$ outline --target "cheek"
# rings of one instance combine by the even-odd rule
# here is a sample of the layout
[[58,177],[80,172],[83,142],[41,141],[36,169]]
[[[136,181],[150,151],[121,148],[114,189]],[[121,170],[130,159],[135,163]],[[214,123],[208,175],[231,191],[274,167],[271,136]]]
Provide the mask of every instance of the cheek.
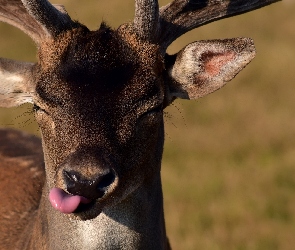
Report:
[[149,126],[145,128],[142,136],[143,138],[143,147],[145,148],[145,152],[148,153],[149,160],[150,164],[154,166],[154,167],[158,167],[158,165],[161,161],[163,151],[164,137],[164,128],[163,119],[164,118],[160,117],[157,122],[157,123],[152,126]]
[[35,114],[35,118],[43,135],[47,134],[53,136],[55,136],[56,133],[55,130],[56,129],[54,121],[51,118],[51,117],[44,112],[39,112]]
[[[40,113],[41,114],[36,114],[36,120],[39,126],[41,132],[44,150],[45,148],[48,153],[52,154],[53,148],[57,148],[56,143],[57,140],[55,139],[57,138],[56,131],[56,125],[52,119],[48,115]],[[56,151],[56,150],[57,149],[53,150]]]
[[69,148],[67,147],[70,143],[63,143],[66,141],[63,135],[60,131],[57,125],[50,116],[40,113],[35,116],[41,132],[42,138],[43,148],[45,155],[46,164],[51,166],[51,168],[57,167],[69,153]]
[[131,125],[127,122],[123,120],[124,121],[120,122],[117,128],[116,133],[116,137],[118,141],[121,145],[125,145],[129,143],[131,136],[132,138],[133,129]]
[[162,136],[163,120],[163,116],[161,113],[157,113],[149,116],[143,117],[143,119],[139,121],[136,127],[136,137],[140,138],[140,140],[144,142],[144,145],[151,147],[152,145],[156,146],[158,140],[160,140]]
[[160,161],[163,149],[164,134],[163,129],[163,119],[161,115],[158,115],[154,117],[145,117],[137,124],[132,142],[129,145],[131,157],[129,157],[134,159],[133,162],[137,162],[141,166],[146,166],[150,169],[154,168],[158,161]]
[[122,147],[119,153],[120,157],[120,162],[118,165],[119,181],[121,188],[124,192],[123,197],[127,196],[139,187],[144,182],[151,180],[154,176],[159,174],[160,170],[160,166],[163,149],[164,134],[163,129],[163,123],[159,122],[153,124],[142,121],[137,128],[133,128],[134,132],[129,140],[127,144]]

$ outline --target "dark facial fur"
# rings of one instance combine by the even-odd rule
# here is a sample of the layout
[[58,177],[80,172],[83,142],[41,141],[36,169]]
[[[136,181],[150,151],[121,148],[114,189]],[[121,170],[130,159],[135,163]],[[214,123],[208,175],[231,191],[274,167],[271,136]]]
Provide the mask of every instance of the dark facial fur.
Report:
[[[128,27],[122,27],[115,32],[103,24],[99,31],[90,31],[83,26],[79,28],[60,35],[58,39],[46,42],[41,46],[39,54],[40,62],[35,70],[36,84],[36,118],[42,130],[44,142],[44,149],[48,167],[47,172],[50,187],[56,186],[66,189],[62,176],[63,169],[60,165],[78,149],[89,148],[94,148],[103,152],[101,156],[107,159],[110,168],[114,170],[118,179],[118,192],[114,191],[112,197],[117,196],[117,202],[138,186],[143,180],[160,171],[159,160],[162,154],[163,140],[163,124],[162,111],[164,99],[164,85],[161,77],[163,66],[161,57],[154,53],[157,49],[155,45],[145,43],[141,44],[135,37],[127,37]],[[74,170],[80,172],[87,177],[92,170],[77,164]],[[93,166],[99,171],[103,167],[93,161]],[[107,195],[98,203],[112,203],[107,200]],[[57,171],[58,179],[54,180]],[[148,166],[143,170],[140,166]],[[137,147],[136,151],[131,149]],[[147,49],[151,53],[146,53]],[[154,168],[159,168],[156,172]]]

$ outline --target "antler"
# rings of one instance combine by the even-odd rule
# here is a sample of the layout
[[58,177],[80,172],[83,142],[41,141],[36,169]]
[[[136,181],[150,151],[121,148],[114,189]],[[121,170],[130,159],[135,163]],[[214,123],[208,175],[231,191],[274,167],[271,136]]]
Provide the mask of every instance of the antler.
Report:
[[41,40],[47,37],[55,37],[63,31],[79,26],[76,22],[73,22],[66,12],[62,6],[58,5],[54,5],[50,4],[47,0],[40,1],[36,0],[0,0],[0,20],[8,23],[20,29],[26,33],[38,44],[42,41]]
[[136,0],[135,3],[135,10],[134,27],[136,32],[143,40],[147,40],[148,41],[153,42],[157,39],[157,35],[159,30],[159,10],[158,1],[156,0]]
[[160,31],[161,35],[159,43],[163,46],[164,50],[175,40],[186,32],[203,25],[214,21],[257,9],[281,0],[174,0],[173,2],[165,6],[160,9],[160,25],[161,29]]
[[27,11],[20,0],[9,0],[11,1],[4,0],[0,0],[0,21],[6,22],[20,29],[30,36],[33,40],[37,42],[41,40],[42,36],[44,36],[44,32],[40,26],[35,20],[35,19],[28,14]]
[[71,29],[77,26],[77,23],[73,22],[67,13],[63,9],[63,13],[46,0],[21,0],[23,4],[29,13],[41,26],[45,31],[47,35],[54,37],[61,33],[62,31],[66,30]]

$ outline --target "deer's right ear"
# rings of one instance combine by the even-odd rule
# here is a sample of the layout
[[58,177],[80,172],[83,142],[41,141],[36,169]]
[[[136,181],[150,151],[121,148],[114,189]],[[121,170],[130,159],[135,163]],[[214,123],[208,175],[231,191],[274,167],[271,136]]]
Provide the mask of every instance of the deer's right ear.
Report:
[[173,57],[168,58],[168,76],[168,92],[167,101],[171,103],[175,98],[190,99],[197,99],[213,92],[219,89],[232,79],[255,57],[255,47],[252,39],[246,38],[235,38],[235,39],[200,41],[192,43],[187,46]]
[[32,93],[34,92],[32,84],[30,84],[31,73],[34,64],[31,63],[19,62],[12,60],[0,58],[0,107],[11,107],[18,106],[25,103],[33,103]]

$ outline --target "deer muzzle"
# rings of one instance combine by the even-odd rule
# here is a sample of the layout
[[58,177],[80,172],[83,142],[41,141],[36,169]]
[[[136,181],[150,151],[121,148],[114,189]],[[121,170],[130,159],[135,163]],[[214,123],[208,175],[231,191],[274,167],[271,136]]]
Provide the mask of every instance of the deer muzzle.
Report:
[[56,184],[58,186],[50,190],[49,197],[52,206],[59,211],[63,213],[75,213],[82,212],[84,207],[88,209],[90,205],[99,202],[104,199],[111,193],[113,192],[118,182],[118,176],[113,167],[114,164],[102,154],[102,152],[96,149],[81,148],[68,156],[58,169]]

